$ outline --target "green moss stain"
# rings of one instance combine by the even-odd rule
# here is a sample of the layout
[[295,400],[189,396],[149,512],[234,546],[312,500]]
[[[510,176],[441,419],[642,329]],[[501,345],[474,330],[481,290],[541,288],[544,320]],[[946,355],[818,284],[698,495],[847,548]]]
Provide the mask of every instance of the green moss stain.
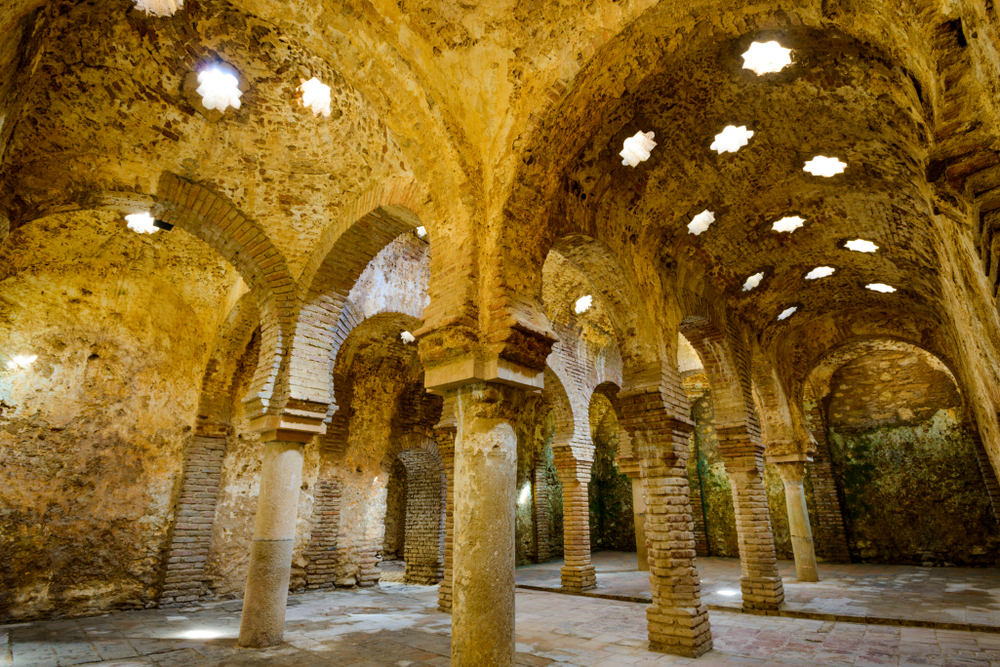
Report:
[[631,480],[619,470],[616,461],[618,442],[617,428],[600,430],[595,441],[595,451],[589,486],[590,534],[592,550],[636,551],[634,517]]
[[852,558],[863,562],[950,565],[993,565],[997,563],[1000,535],[979,468],[973,443],[956,419],[955,410],[941,410],[920,425],[886,426],[864,430],[830,429],[829,438],[835,477],[844,501],[844,516]]

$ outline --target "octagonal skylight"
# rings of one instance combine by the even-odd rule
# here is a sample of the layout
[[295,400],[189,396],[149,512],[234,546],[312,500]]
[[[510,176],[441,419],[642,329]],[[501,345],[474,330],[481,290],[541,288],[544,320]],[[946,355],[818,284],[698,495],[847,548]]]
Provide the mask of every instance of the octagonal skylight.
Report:
[[11,370],[20,370],[27,369],[37,359],[37,355],[15,355],[11,360],[7,362],[7,368]]
[[183,7],[183,0],[133,0],[137,9],[144,11],[148,14],[160,17],[170,16]]
[[727,152],[737,152],[741,147],[746,146],[749,140],[754,135],[753,131],[747,130],[746,126],[740,126],[738,127],[730,125],[725,128],[721,133],[715,136],[715,140],[711,145],[711,149],[716,151],[720,154]]
[[883,293],[892,293],[898,291],[894,287],[881,283],[871,283],[866,285],[866,288],[872,291]]
[[138,233],[148,234],[152,234],[158,231],[158,228],[154,226],[154,218],[148,213],[138,213],[125,216],[128,228]]
[[845,243],[845,247],[851,251],[867,253],[872,253],[877,251],[879,247],[872,242],[860,239],[855,239]]
[[713,212],[705,210],[694,217],[688,227],[689,233],[696,235],[700,235],[702,232],[706,231],[715,220],[715,216]]
[[804,170],[816,176],[829,177],[842,173],[848,165],[837,158],[831,158],[819,155],[804,164]]
[[653,140],[655,135],[652,131],[645,133],[641,131],[625,140],[623,149],[619,154],[623,159],[622,164],[635,167],[640,163],[646,161],[650,156],[651,150],[657,145]]
[[798,310],[798,306],[791,306],[780,313],[778,317],[778,321],[782,321],[788,318]]
[[764,272],[759,272],[754,274],[747,278],[742,288],[742,291],[749,291],[755,288],[760,284],[764,277]]
[[415,228],[415,232],[418,237],[419,238],[423,239],[427,234],[426,230],[424,226],[420,226]]
[[302,94],[302,101],[305,106],[310,108],[316,116],[321,115],[328,118],[331,114],[331,91],[330,86],[323,84],[318,78],[315,77],[302,83],[300,87]]
[[215,109],[223,113],[229,106],[239,110],[241,104],[240,100],[242,93],[239,89],[236,76],[217,67],[212,67],[199,73],[198,78],[199,86],[196,91],[202,98],[202,102],[206,109]]
[[754,42],[742,56],[744,60],[744,68],[749,69],[759,75],[776,72],[791,64],[790,54],[791,50],[783,47],[776,41],[768,42]]
[[403,331],[400,335],[401,340],[405,344],[411,343],[415,341],[415,337],[411,333],[407,331]]
[[586,295],[577,299],[574,305],[574,312],[577,314],[581,314],[589,310],[592,305],[593,299],[592,295]]
[[773,223],[772,230],[779,232],[793,232],[804,225],[805,219],[798,216],[787,216]]
[[835,268],[827,266],[820,266],[822,267],[817,267],[805,275],[805,280],[814,280],[830,276],[835,272]]

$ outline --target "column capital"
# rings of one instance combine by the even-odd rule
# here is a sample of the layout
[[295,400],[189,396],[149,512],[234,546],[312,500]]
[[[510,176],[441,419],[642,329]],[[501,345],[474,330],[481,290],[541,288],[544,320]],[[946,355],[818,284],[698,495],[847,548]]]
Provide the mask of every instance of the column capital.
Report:
[[457,394],[459,412],[467,418],[492,419],[498,419],[506,421],[514,421],[523,403],[526,393],[523,389],[495,382],[478,382],[464,385],[454,390]]
[[322,419],[282,413],[273,415],[261,415],[250,419],[251,430],[259,434],[262,441],[267,442],[276,441],[308,443],[314,436],[326,434],[326,425]]
[[422,329],[417,332],[419,354],[425,369],[424,385],[427,391],[440,394],[448,390],[483,381],[499,383],[535,391],[543,389],[543,373],[547,357],[557,339],[550,331],[538,331],[518,325],[506,329],[506,337],[495,341],[484,341],[477,330],[467,326],[452,325],[430,330]]
[[812,460],[803,455],[780,457],[769,457],[769,462],[773,463],[783,481],[787,484],[799,484],[803,483],[805,474],[805,463]]

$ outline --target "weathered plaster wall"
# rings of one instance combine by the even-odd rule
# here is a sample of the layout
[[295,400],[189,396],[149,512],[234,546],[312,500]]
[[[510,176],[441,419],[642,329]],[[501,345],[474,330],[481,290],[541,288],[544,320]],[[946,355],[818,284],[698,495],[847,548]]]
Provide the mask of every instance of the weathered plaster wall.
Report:
[[589,488],[590,506],[590,533],[592,550],[636,551],[636,543],[631,480],[619,470],[616,461],[619,439],[618,422],[611,410],[596,430],[594,460]]
[[201,379],[222,302],[236,281],[233,272],[204,244],[180,232],[142,237],[127,231],[119,215],[103,212],[84,212],[43,218],[14,232],[0,254],[0,362],[18,353],[39,356],[28,370],[13,372],[0,368],[0,556],[0,622],[60,614],[81,615],[117,608],[143,607],[156,599],[185,443],[190,436]]
[[865,562],[968,565],[996,564],[1000,535],[977,461],[975,448],[960,420],[961,399],[947,371],[923,357],[900,351],[882,351],[860,356],[841,367],[831,378],[831,394],[827,400],[829,438],[836,479],[841,494],[851,558]]
[[397,460],[390,472],[387,487],[387,494],[385,524],[385,535],[383,545],[383,560],[393,560],[402,559],[404,554],[407,513],[407,479],[406,470],[401,461]]

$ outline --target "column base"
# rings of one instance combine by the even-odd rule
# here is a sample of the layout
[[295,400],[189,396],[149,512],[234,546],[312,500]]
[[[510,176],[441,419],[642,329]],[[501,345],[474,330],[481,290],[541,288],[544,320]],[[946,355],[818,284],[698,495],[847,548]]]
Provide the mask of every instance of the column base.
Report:
[[692,658],[696,658],[712,650],[713,645],[707,608],[703,606],[696,608],[678,608],[662,611],[656,605],[649,606],[646,613],[648,624],[649,650]]
[[250,563],[242,613],[238,645],[249,648],[265,648],[282,644],[294,540],[258,540],[252,542]]
[[562,587],[570,590],[579,592],[589,590],[596,587],[596,572],[593,565],[587,565],[585,566],[565,566],[561,568],[561,581]]
[[761,577],[757,578],[741,577],[742,607],[744,611],[757,613],[768,612],[777,612],[784,599],[783,581],[778,577]]

